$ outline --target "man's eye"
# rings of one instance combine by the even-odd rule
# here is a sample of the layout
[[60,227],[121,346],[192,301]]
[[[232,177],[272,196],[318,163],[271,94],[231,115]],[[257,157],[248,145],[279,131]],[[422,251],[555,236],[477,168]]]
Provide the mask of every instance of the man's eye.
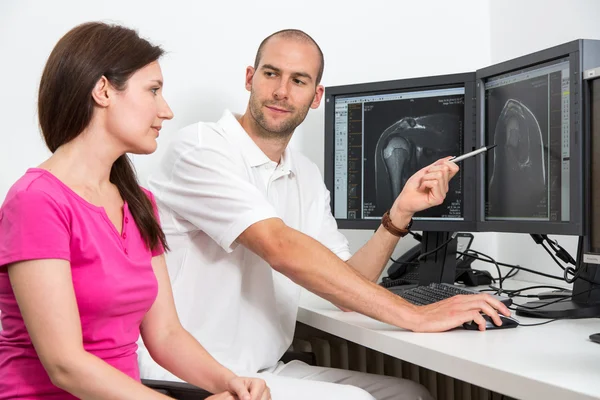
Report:
[[294,83],[298,84],[299,85],[303,85],[306,83],[303,81],[298,79],[294,79]]
[[273,72],[265,72],[265,75],[268,77],[274,77],[276,74]]
[[157,88],[152,88],[151,91],[155,96],[160,88],[156,87]]

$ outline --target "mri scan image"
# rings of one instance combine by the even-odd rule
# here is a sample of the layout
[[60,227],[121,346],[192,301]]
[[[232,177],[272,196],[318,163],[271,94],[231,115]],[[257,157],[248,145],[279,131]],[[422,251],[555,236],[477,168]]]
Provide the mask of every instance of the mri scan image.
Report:
[[538,120],[531,110],[523,103],[515,99],[509,99],[504,105],[493,131],[493,141],[497,146],[490,156],[491,162],[489,173],[489,192],[491,198],[499,200],[494,203],[491,213],[501,215],[518,217],[535,215],[540,205],[545,205],[547,194],[548,180],[546,163],[547,157],[542,131]]
[[[464,102],[464,95],[447,95],[379,102],[364,103],[364,214],[373,217],[381,217],[386,210],[390,208],[410,177],[420,169],[444,157],[461,154],[463,146]],[[417,217],[437,218],[450,217],[462,218],[462,191],[461,175],[450,181],[449,191],[443,204],[420,213]]]
[[377,144],[376,151],[377,161],[375,165],[376,174],[387,178],[378,180],[377,193],[378,201],[388,203],[398,196],[409,178],[420,169],[448,155],[459,154],[460,150],[459,143],[456,139],[456,133],[460,132],[461,122],[459,116],[448,114],[431,115],[403,118],[390,126],[383,132]]

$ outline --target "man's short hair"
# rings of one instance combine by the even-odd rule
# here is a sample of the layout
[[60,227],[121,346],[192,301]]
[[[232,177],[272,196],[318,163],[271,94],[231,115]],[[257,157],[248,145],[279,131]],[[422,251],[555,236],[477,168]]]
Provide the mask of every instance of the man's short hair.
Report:
[[306,42],[311,43],[317,48],[319,54],[320,60],[320,65],[318,73],[316,79],[316,83],[319,84],[321,80],[323,74],[324,68],[324,58],[323,53],[321,49],[314,39],[309,35],[301,30],[293,29],[285,29],[274,33],[265,38],[261,43],[256,54],[254,65],[255,71],[258,67],[259,63],[262,56],[263,49],[267,42],[272,38],[276,36],[281,37],[287,39],[293,39]]

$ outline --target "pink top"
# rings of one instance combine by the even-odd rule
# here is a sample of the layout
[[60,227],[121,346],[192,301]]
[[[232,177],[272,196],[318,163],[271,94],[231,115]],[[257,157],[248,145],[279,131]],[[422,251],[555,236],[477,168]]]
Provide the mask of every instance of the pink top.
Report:
[[[119,233],[109,219],[103,208],[92,205],[74,192],[52,174],[42,169],[29,169],[26,174],[12,186],[0,210],[0,321],[3,329],[0,333],[0,399],[24,398],[29,399],[68,399],[73,397],[52,384],[37,355],[25,326],[9,281],[6,265],[19,261],[37,259],[62,259],[70,261],[73,284],[81,321],[83,345],[86,350],[135,379],[140,380],[136,353],[141,321],[156,299],[158,286],[151,264],[152,256],[163,254],[162,247],[151,252],[145,245],[126,203],[123,208],[123,232]],[[154,205],[154,198],[150,192],[146,192]]]

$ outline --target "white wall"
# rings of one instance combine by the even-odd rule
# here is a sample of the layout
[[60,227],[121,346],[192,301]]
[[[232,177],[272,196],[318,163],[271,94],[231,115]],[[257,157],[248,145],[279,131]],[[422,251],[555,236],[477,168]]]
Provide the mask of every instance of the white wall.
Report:
[[[492,63],[497,63],[549,47],[580,38],[591,39],[600,39],[600,1],[594,0],[492,0],[490,5],[491,59]],[[497,234],[497,253],[500,260],[509,263],[518,263],[522,266],[544,272],[562,276],[562,272],[541,246],[535,244],[529,235],[515,234]],[[578,238],[570,236],[552,236],[575,257]],[[523,272],[521,278],[541,282],[559,282]]]
[[[159,143],[159,150],[154,155],[134,157],[142,182],[165,147],[171,133],[196,120],[216,120],[225,107],[241,113],[249,97],[243,86],[245,67],[253,62],[256,48],[263,38],[276,30],[292,27],[305,30],[319,42],[325,54],[326,64],[323,85],[335,85],[469,71],[580,37],[600,39],[600,2],[593,0],[439,0],[399,1],[371,0],[366,7],[364,1],[350,0],[321,1],[307,0],[302,3],[261,3],[241,1],[200,2],[192,1],[117,1],[87,2],[71,0],[38,1],[24,0],[1,0],[0,5],[0,71],[2,93],[0,100],[0,199],[4,198],[9,187],[28,167],[37,165],[48,156],[38,131],[36,116],[36,90],[45,60],[57,40],[74,25],[89,20],[113,21],[138,29],[142,35],[163,46],[169,52],[162,61],[166,97],[175,112],[175,119],[165,124]],[[477,235],[474,248],[498,257],[500,261],[513,262],[548,272],[559,272],[550,259],[525,235],[487,233]],[[292,142],[323,169],[323,106],[311,112],[303,125],[298,129]],[[354,251],[367,241],[371,232],[345,230]],[[401,241],[394,255],[399,255],[415,242],[409,238]],[[575,240],[560,236],[559,241],[574,253]]]
[[[291,27],[303,29],[315,38],[324,51],[326,64],[323,82],[325,86],[472,71],[490,63],[489,1],[473,0],[369,1],[347,0],[264,3],[241,1],[200,2],[194,1],[115,1],[89,2],[70,0],[37,1],[25,0],[1,0],[0,5],[0,72],[2,92],[0,99],[0,200],[4,197],[10,186],[29,167],[38,165],[48,154],[38,132],[36,116],[36,90],[46,58],[57,40],[74,25],[90,20],[114,21],[138,29],[140,34],[161,45],[169,52],[161,63],[165,80],[165,95],[175,113],[175,119],[165,124],[159,140],[159,150],[154,155],[134,157],[142,182],[174,131],[197,120],[217,120],[225,107],[242,113],[249,97],[243,86],[245,66],[252,64],[257,46],[264,37],[277,30]],[[303,125],[299,127],[292,142],[323,169],[323,106],[310,112]],[[354,251],[370,238],[371,232],[346,231]],[[396,256],[415,242],[408,238],[399,245]],[[489,244],[481,250],[494,251],[494,240],[486,240]]]
[[591,39],[600,39],[600,1],[591,0],[490,0],[490,35],[491,63],[497,63],[580,38]]

